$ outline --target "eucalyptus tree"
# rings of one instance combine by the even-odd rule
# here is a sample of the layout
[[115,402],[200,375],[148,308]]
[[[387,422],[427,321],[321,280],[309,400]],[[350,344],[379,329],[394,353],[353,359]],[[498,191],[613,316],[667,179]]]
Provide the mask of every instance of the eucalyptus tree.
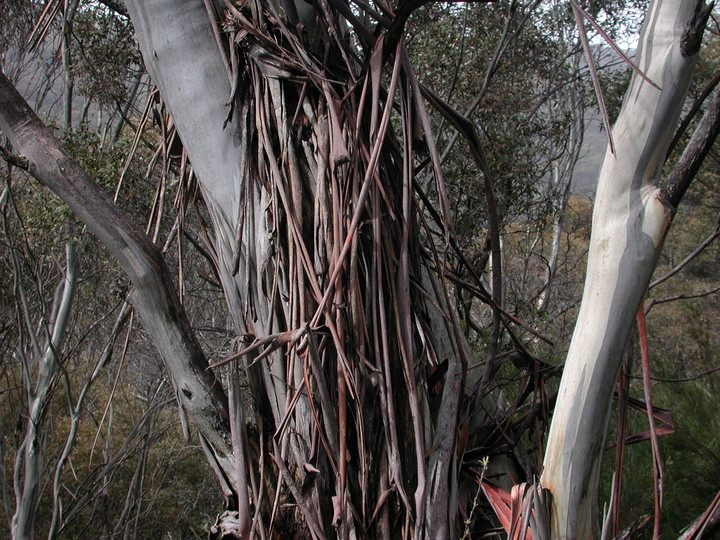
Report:
[[[229,507],[212,534],[240,537],[303,534],[315,537],[446,538],[472,534],[481,487],[492,502],[497,488],[531,476],[533,465],[518,450],[518,427],[489,394],[488,368],[497,360],[500,332],[506,332],[529,373],[517,402],[534,397],[547,366],[531,355],[519,334],[532,331],[503,309],[500,227],[502,218],[493,168],[474,123],[419,80],[404,42],[405,23],[422,3],[402,2],[395,8],[385,2],[219,1],[127,0],[127,9],[148,71],[182,141],[203,199],[208,225],[195,244],[213,262],[236,334],[234,351],[211,365],[192,328],[162,253],[128,214],[119,208],[57,143],[4,76],[0,75],[0,127],[13,145],[5,158],[25,169],[60,196],[118,260],[134,285],[129,297],[172,377],[178,401],[194,424]],[[539,538],[548,531],[547,512],[551,514],[553,538],[593,537],[596,533],[597,460],[620,355],[667,226],[666,205],[647,184],[657,173],[666,155],[659,132],[677,120],[707,14],[703,2],[655,0],[649,9],[641,67],[663,90],[637,77],[613,137],[616,153],[609,152],[598,197],[586,294],[559,396],[542,479],[545,490],[531,490],[525,500],[538,502],[528,519]],[[459,254],[443,164],[427,106],[435,110],[463,138],[486,201],[491,285],[470,267],[462,280],[446,262]],[[480,363],[473,358],[451,299],[456,287],[470,291],[493,309],[491,337]],[[507,28],[519,30],[541,3],[508,1],[487,9],[506,9]],[[705,141],[688,151],[700,159],[718,130],[711,125]],[[631,132],[627,117],[643,118],[642,133]],[[679,176],[672,186],[685,185],[697,160]],[[682,193],[670,187],[667,205],[676,205]],[[513,42],[499,41],[496,53],[502,57]],[[583,375],[596,368],[598,382]],[[476,458],[492,454],[489,465]]]
[[553,538],[596,538],[599,521],[597,490],[601,455],[611,402],[623,354],[636,312],[649,283],[674,213],[701,161],[710,150],[720,128],[718,113],[720,94],[716,94],[710,107],[679,162],[661,189],[656,186],[675,130],[668,127],[677,125],[691,80],[706,22],[712,7],[700,2],[673,2],[655,1],[648,7],[638,54],[638,71],[634,75],[612,133],[601,171],[595,205],[583,300],[568,354],[550,431],[541,482],[553,495],[552,520]]

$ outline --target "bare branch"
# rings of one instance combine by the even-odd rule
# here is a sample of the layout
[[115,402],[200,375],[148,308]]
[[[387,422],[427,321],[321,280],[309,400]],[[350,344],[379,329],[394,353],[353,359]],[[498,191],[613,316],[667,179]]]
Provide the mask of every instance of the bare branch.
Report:
[[716,87],[720,82],[720,71],[706,83],[706,84],[698,98],[693,102],[692,106],[683,119],[668,149],[668,156],[672,153],[692,121],[700,111],[703,105]]
[[17,155],[11,152],[4,147],[0,145],[0,153],[7,163],[8,163],[24,170],[28,170],[28,163],[26,158]]
[[705,158],[712,148],[715,140],[720,132],[720,90],[716,90],[714,95],[703,117],[678,162],[670,173],[662,188],[663,195],[671,206],[676,209],[689,186],[699,170]]
[[207,361],[194,335],[178,297],[164,259],[157,248],[127,214],[117,207],[60,144],[34,113],[7,78],[0,71],[0,127],[16,149],[27,156],[29,173],[62,198],[75,213],[115,256],[135,285],[136,291],[132,296],[134,305],[173,377],[178,396],[209,441],[231,477],[234,473],[228,419],[227,400],[221,386],[207,367]]
[[720,235],[720,214],[719,214],[712,232],[702,243],[697,246],[695,250],[667,273],[649,284],[648,289],[651,289],[669,279],[681,270],[694,259]]
[[688,299],[699,298],[709,296],[716,293],[720,290],[720,286],[708,290],[696,293],[685,293],[664,298],[660,299],[652,299],[645,310],[646,314],[656,305],[662,304],[675,301]]

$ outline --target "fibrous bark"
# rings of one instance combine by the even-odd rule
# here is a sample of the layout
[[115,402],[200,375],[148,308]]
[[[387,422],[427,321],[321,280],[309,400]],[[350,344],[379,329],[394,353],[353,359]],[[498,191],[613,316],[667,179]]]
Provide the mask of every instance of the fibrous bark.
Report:
[[[174,119],[198,179],[213,223],[212,251],[236,332],[252,344],[240,346],[256,416],[266,427],[265,442],[277,465],[277,472],[311,535],[363,536],[373,530],[380,536],[413,535],[433,537],[453,535],[459,465],[456,453],[456,428],[465,381],[466,349],[442,281],[430,276],[442,265],[431,253],[423,253],[419,210],[415,200],[415,140],[433,136],[413,102],[423,99],[402,45],[402,26],[409,11],[390,25],[381,17],[376,34],[343,3],[261,2],[227,5],[223,34],[216,2],[126,1],[148,69]],[[440,380],[441,396],[430,406],[423,374],[444,362],[450,366]],[[433,175],[439,192],[445,192],[439,167]],[[359,48],[349,38],[350,26],[356,32]]]

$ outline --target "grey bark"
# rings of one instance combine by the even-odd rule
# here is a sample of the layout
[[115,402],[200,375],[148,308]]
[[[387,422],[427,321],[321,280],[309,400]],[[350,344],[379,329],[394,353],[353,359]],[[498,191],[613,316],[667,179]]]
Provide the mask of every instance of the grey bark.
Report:
[[62,199],[99,239],[117,259],[133,284],[132,302],[167,367],[175,386],[178,398],[209,445],[210,459],[217,463],[226,484],[233,484],[234,469],[228,420],[227,399],[221,386],[211,371],[190,326],[163,258],[158,249],[135,222],[110,200],[72,157],[65,152],[58,141],[42,123],[4,75],[0,72],[0,127],[11,142],[15,151],[26,158],[28,172]]

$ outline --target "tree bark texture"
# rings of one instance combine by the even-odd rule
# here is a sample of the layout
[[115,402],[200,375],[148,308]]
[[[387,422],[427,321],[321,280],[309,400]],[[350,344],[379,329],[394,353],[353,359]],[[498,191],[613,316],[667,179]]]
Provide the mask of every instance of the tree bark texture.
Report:
[[[135,0],[126,2],[149,71],[172,115],[192,163],[214,224],[213,251],[236,332],[255,344],[242,354],[255,413],[268,431],[264,439],[297,511],[314,537],[326,537],[336,528],[339,538],[362,536],[373,530],[381,537],[411,536],[437,538],[453,535],[459,466],[456,454],[456,429],[464,387],[467,350],[442,281],[431,275],[441,264],[419,246],[422,229],[414,196],[413,139],[428,128],[411,102],[422,99],[400,39],[394,31],[375,36],[342,4],[310,6],[302,2],[260,2],[230,7],[223,21],[233,40],[218,30],[221,21],[212,1]],[[423,375],[445,361],[449,367],[439,382],[442,394],[430,403]],[[364,58],[359,59],[347,35],[347,24],[355,27]],[[402,135],[397,134],[389,119],[399,117]]]
[[[472,395],[467,368],[470,352],[459,325],[445,276],[445,253],[453,230],[441,166],[425,104],[427,100],[467,138],[484,177],[489,204],[495,198],[487,164],[474,125],[417,82],[402,40],[403,26],[416,4],[369,14],[367,26],[344,1],[256,0],[240,3],[211,0],[126,0],[145,63],[188,154],[212,224],[206,247],[219,275],[237,338],[237,352],[210,369],[189,325],[162,256],[144,233],[101,192],[36,118],[4,77],[0,74],[0,127],[28,162],[28,171],[60,196],[112,252],[134,284],[133,303],[171,373],[179,399],[200,431],[201,440],[231,507],[218,529],[238,535],[291,536],[294,524],[310,537],[450,538],[459,536],[460,511],[483,472],[465,453],[503,447],[491,461],[505,466],[512,429],[483,395]],[[595,535],[598,463],[615,379],[635,311],[652,272],[671,214],[654,183],[659,173],[696,57],[693,31],[702,2],[658,0],[649,8],[639,66],[662,90],[634,77],[613,136],[617,153],[607,153],[598,190],[585,293],[560,392],[541,481],[554,495],[554,533],[557,538],[583,538]],[[496,278],[490,295],[477,282],[477,296],[501,306],[502,282]],[[439,204],[431,213],[417,189],[431,185]],[[227,396],[214,373],[229,370],[230,391]],[[426,181],[418,182],[416,167],[430,155]],[[259,444],[250,444],[245,418],[257,427]],[[498,224],[491,233],[493,254],[500,254]],[[494,337],[500,333],[500,309],[494,310]],[[499,257],[493,256],[493,275],[500,276]],[[247,397],[239,380],[247,376]]]
[[612,134],[616,150],[614,155],[608,148],[602,167],[595,202],[585,285],[582,302],[567,358],[548,440],[541,483],[553,493],[552,536],[558,539],[597,538],[599,520],[597,495],[600,461],[613,393],[622,359],[622,353],[633,325],[634,316],[654,269],[674,210],[655,184],[658,180],[682,108],[699,49],[697,38],[704,28],[704,4],[695,0],[654,0],[648,9],[637,58],[639,67],[659,88],[654,87],[638,75],[634,75]]

